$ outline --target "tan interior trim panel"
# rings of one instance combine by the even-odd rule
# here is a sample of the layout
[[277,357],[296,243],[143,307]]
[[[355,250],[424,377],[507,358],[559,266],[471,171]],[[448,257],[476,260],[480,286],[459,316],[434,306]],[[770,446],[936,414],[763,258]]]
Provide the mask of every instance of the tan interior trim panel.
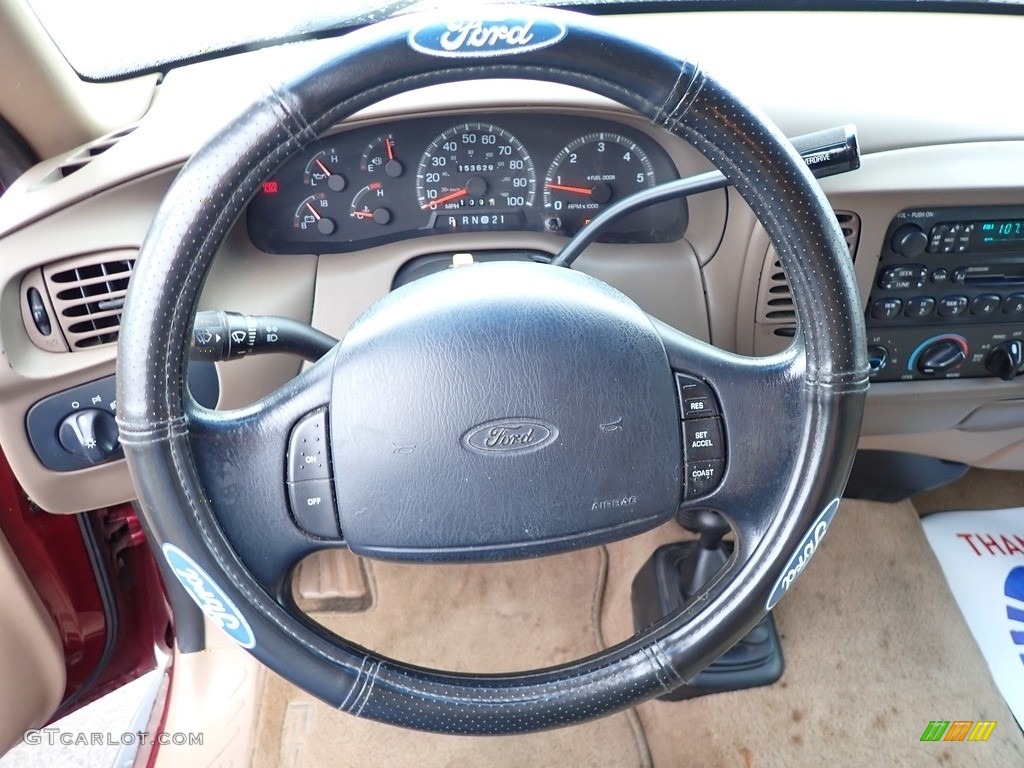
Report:
[[62,648],[55,626],[4,537],[0,532],[0,587],[5,597],[0,603],[0,717],[0,755],[21,740],[26,729],[40,727],[47,722],[60,703],[66,686],[65,666]]

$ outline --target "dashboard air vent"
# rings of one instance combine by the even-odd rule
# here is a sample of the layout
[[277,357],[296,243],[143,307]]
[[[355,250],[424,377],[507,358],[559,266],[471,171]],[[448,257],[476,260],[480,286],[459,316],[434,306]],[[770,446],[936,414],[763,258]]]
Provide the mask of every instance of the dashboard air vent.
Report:
[[71,351],[81,350],[117,342],[123,305],[131,273],[135,263],[136,251],[129,250],[85,255],[44,267],[43,272],[46,285],[60,327]]
[[[769,247],[764,263],[760,281],[756,322],[763,325],[777,326],[772,329],[773,335],[788,338],[795,334],[796,318],[791,289],[780,261],[774,249]],[[834,211],[844,236],[851,259],[855,259],[860,232],[860,220],[856,213],[845,211]]]

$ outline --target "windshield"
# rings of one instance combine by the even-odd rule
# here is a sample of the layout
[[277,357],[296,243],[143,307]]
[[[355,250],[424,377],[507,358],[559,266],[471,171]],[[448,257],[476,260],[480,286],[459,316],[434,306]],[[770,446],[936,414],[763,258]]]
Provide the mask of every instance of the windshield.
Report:
[[[157,70],[229,52],[329,34],[413,11],[442,8],[465,12],[474,0],[340,0],[318,3],[272,0],[178,0],[170,5],[149,0],[26,0],[54,42],[80,76],[88,80],[109,80]],[[553,5],[597,12],[616,10],[628,5],[630,10],[661,10],[685,8],[689,10],[758,8],[817,10],[848,8],[907,10],[961,10],[968,8],[982,12],[1021,11],[1024,0],[838,0],[762,0],[758,2],[740,0],[515,0],[523,5]]]
[[[392,16],[432,8],[467,9],[472,0],[345,0],[321,3],[285,2],[278,0],[176,0],[172,5],[139,0],[26,0],[70,65],[86,80],[105,80],[156,70],[224,52],[321,35],[332,30],[342,30],[379,21]],[[611,0],[571,0],[559,6],[593,5]],[[546,0],[519,0],[520,4],[547,5]]]

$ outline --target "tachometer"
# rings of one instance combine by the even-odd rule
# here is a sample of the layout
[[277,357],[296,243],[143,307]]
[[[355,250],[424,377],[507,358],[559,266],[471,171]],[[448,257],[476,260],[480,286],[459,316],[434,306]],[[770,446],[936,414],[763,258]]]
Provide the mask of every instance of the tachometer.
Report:
[[640,190],[654,186],[655,176],[652,164],[646,153],[634,141],[616,133],[598,132],[576,138],[562,149],[554,159],[544,180],[544,204],[548,217],[545,223],[548,229],[573,235],[592,219],[602,207]]
[[424,211],[465,212],[471,209],[492,212],[516,212],[534,205],[536,176],[532,160],[520,141],[507,131],[489,123],[464,123],[448,129],[435,138],[426,149],[417,168],[416,185],[419,204]]

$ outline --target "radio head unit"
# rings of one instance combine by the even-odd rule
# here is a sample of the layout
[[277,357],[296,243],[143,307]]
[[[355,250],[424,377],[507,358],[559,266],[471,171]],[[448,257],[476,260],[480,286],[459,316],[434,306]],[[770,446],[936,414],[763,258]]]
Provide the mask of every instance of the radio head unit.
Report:
[[941,378],[986,377],[1012,378],[1024,371],[1024,237],[1024,205],[902,210],[887,229],[866,311],[872,381],[923,380]]

